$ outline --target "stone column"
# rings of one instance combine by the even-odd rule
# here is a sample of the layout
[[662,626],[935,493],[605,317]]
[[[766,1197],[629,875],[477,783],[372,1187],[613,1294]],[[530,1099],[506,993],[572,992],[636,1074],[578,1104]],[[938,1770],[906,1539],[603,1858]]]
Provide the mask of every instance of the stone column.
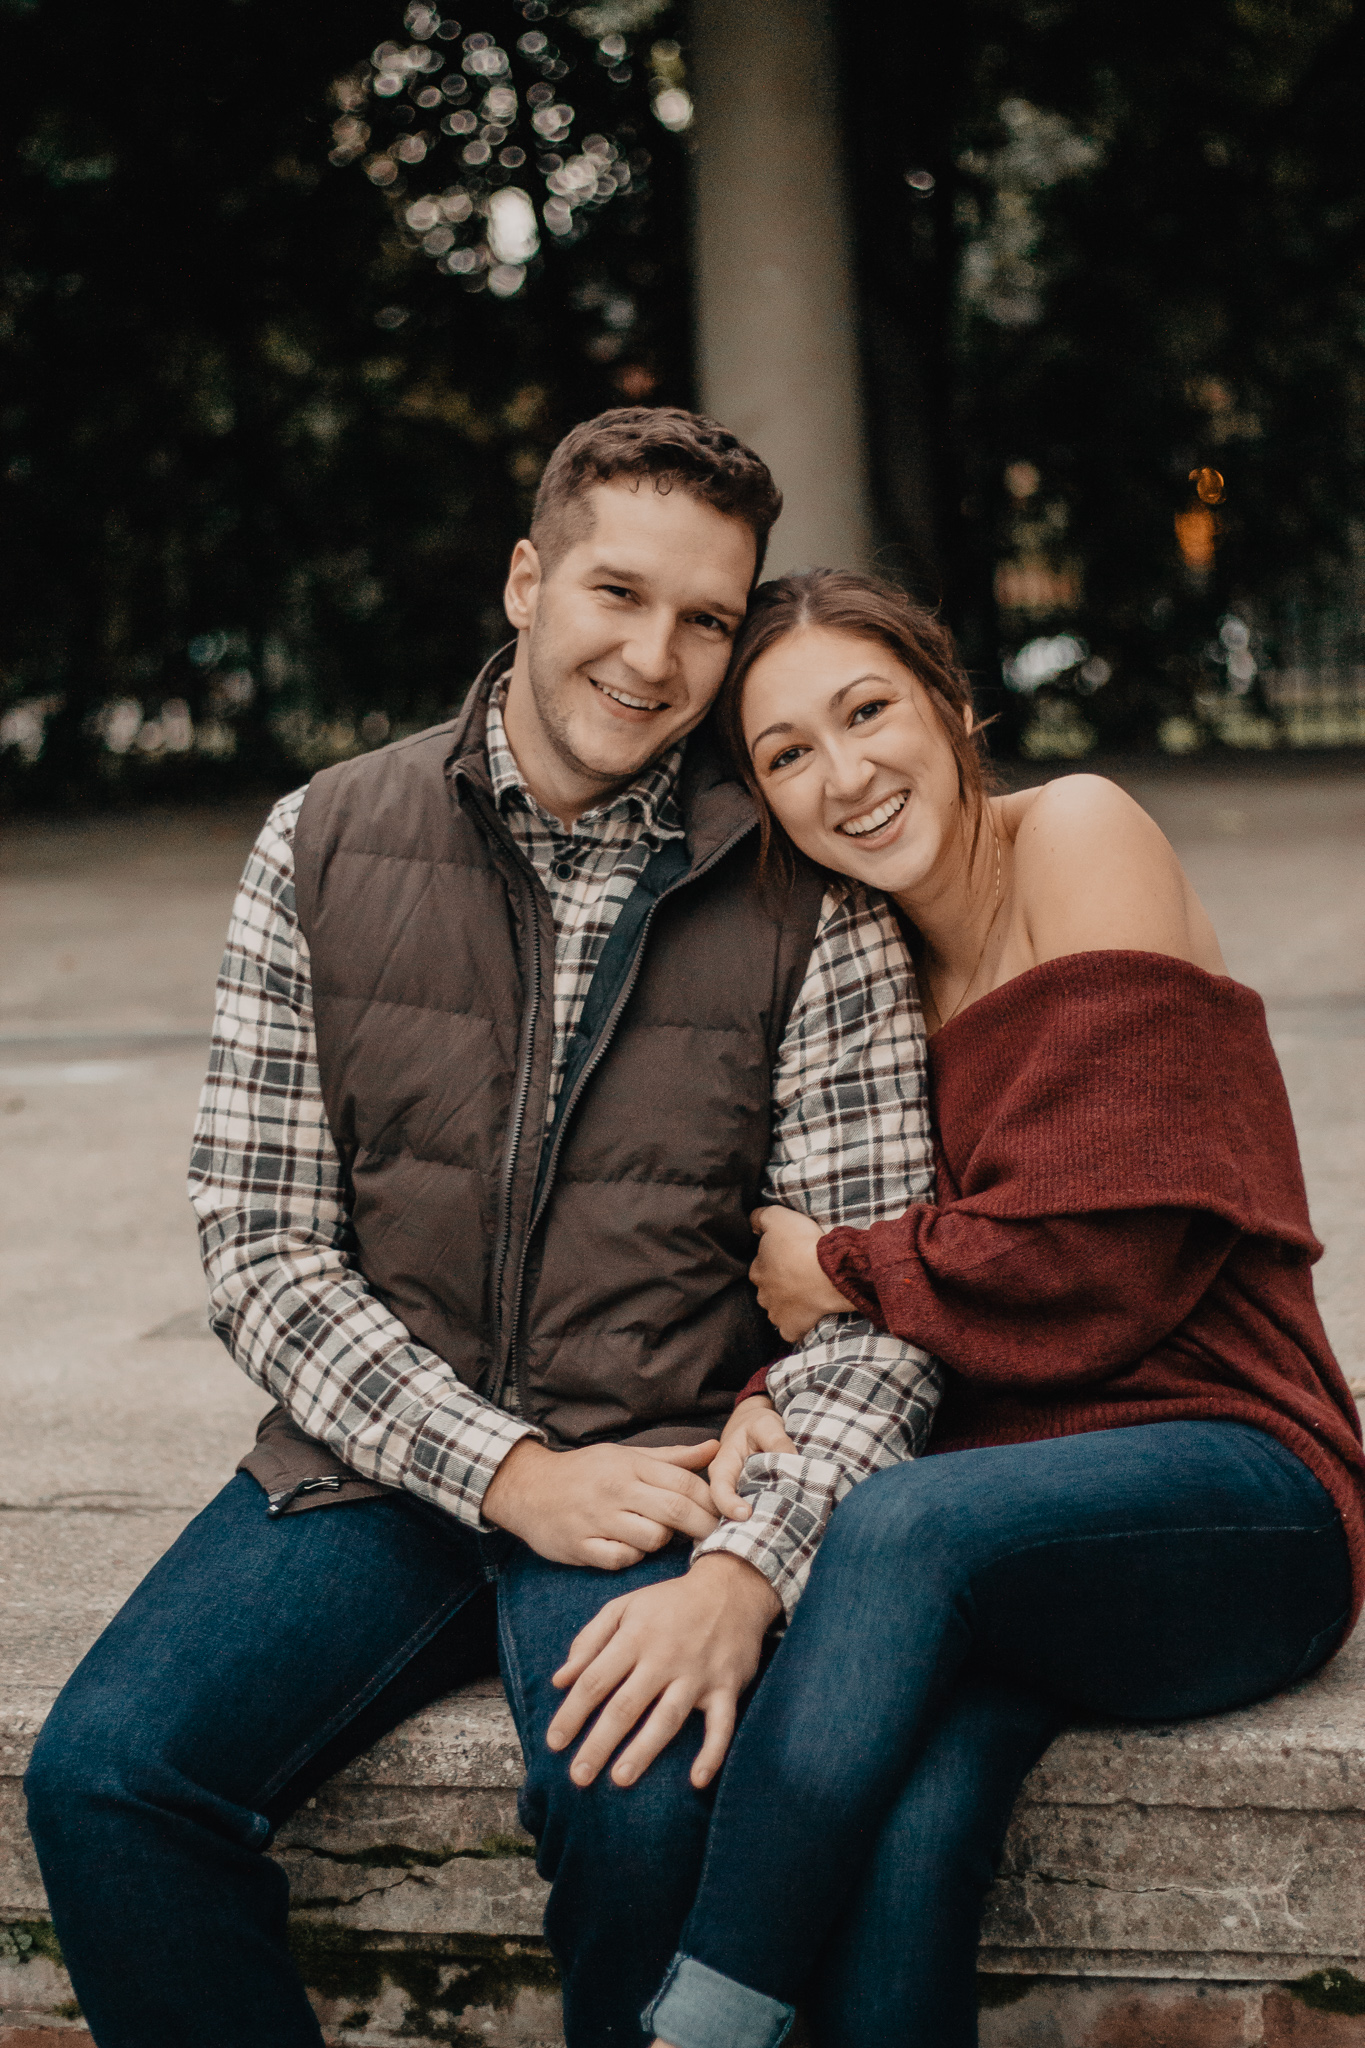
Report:
[[773,469],[787,506],[773,536],[768,573],[818,564],[864,566],[870,551],[870,526],[853,284],[847,178],[841,157],[832,0],[693,0],[691,60],[696,109],[694,269],[698,319],[698,358],[701,404],[757,449]]

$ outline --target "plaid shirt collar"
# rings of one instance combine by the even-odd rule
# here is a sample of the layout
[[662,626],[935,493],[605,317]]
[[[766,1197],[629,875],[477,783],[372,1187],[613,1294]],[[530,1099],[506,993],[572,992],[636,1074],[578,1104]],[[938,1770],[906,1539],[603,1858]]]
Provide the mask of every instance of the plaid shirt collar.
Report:
[[676,790],[686,744],[681,740],[623,791],[607,802],[581,813],[567,835],[561,821],[545,811],[526,786],[506,736],[502,707],[509,676],[495,680],[488,702],[485,743],[491,783],[498,809],[504,817],[513,809],[523,809],[556,837],[574,836],[599,841],[643,837],[658,842],[686,836]]

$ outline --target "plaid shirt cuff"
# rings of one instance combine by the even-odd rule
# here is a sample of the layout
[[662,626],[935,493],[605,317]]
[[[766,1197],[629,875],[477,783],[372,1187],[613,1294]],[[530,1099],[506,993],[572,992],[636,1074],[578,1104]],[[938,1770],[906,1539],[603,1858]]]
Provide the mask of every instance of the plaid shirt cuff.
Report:
[[493,1529],[483,1516],[482,1503],[488,1488],[508,1453],[527,1436],[544,1443],[544,1433],[513,1414],[486,1403],[472,1416],[467,1398],[458,1398],[431,1411],[413,1434],[404,1462],[403,1489],[443,1509],[459,1522],[484,1534]]
[[834,1508],[854,1482],[832,1461],[785,1453],[751,1457],[745,1466],[743,1492],[752,1509],[748,1521],[727,1521],[694,1548],[693,1561],[707,1555],[726,1554],[739,1557],[762,1573],[781,1599],[786,1618],[789,1622],[804,1589],[816,1553]]

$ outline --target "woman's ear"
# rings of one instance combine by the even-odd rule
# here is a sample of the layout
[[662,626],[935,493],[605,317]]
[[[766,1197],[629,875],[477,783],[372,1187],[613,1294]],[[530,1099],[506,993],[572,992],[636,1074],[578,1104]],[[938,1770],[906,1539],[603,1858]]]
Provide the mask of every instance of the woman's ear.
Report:
[[969,704],[963,707],[963,720],[966,731],[969,736],[975,729],[975,720],[973,707]]

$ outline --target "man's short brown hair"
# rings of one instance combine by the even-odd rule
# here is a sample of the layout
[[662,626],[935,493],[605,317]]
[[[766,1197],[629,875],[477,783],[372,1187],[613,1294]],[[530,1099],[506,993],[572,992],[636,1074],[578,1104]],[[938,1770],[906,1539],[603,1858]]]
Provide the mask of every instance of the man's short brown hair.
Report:
[[593,486],[620,478],[649,479],[656,490],[680,489],[750,528],[756,544],[755,583],[762,571],[769,534],[782,509],[782,497],[767,467],[755,453],[713,419],[678,407],[615,407],[572,428],[553,451],[539,484],[529,535],[547,574],[570,549],[592,533],[592,516],[586,495]]

